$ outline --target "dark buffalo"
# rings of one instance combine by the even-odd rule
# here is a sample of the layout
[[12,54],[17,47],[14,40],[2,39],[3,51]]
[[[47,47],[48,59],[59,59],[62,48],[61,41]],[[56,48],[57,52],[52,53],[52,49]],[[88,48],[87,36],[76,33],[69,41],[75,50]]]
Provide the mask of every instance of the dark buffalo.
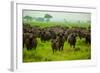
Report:
[[27,50],[31,50],[32,48],[36,49],[37,45],[37,40],[38,39],[34,38],[33,34],[31,34],[30,33],[29,38],[27,38],[25,42]]
[[49,30],[44,28],[44,29],[41,30],[40,35],[41,41],[47,41],[51,39],[51,34]]
[[31,50],[32,48],[36,49],[37,45],[37,40],[32,33],[24,33],[23,36],[23,47],[26,46],[27,50]]
[[86,43],[91,44],[91,34],[89,33],[87,33],[85,38],[86,42]]
[[51,45],[53,52],[53,53],[58,50],[60,50],[60,48],[59,39],[57,38],[51,40]]
[[61,33],[57,36],[59,36],[59,52],[61,48],[62,51],[63,49],[65,40],[65,36],[64,33]]
[[75,48],[76,40],[76,38],[77,34],[75,33],[71,33],[68,37],[68,42],[70,45],[71,46],[74,48]]

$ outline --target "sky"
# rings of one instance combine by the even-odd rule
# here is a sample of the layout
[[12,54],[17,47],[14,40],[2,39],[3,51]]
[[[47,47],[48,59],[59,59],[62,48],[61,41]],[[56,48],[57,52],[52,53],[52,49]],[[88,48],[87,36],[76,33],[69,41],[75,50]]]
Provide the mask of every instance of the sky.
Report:
[[27,10],[23,10],[23,16],[28,16],[26,15],[33,17],[37,17],[35,18],[40,17],[44,17],[45,14],[50,14],[53,18],[52,17],[50,21],[59,22],[64,22],[65,20],[68,21],[72,22],[83,21],[84,22],[91,21],[91,14],[90,13],[86,13],[72,12],[61,12],[47,11],[41,11]]

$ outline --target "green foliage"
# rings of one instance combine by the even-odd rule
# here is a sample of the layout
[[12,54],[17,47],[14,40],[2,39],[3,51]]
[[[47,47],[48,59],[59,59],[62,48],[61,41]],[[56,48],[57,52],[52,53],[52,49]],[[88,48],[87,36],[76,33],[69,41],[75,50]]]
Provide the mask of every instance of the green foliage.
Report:
[[45,14],[44,17],[45,19],[46,17],[46,21],[47,21],[51,20],[49,19],[53,17],[49,14]]
[[45,14],[44,18],[51,18],[53,17],[49,14]]
[[28,23],[28,21],[32,21],[33,18],[30,16],[26,16],[22,18],[27,20]]

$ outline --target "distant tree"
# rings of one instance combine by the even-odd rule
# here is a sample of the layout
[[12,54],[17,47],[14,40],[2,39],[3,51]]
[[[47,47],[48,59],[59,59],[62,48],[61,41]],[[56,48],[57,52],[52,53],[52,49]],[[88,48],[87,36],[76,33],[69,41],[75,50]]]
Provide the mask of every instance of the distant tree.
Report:
[[46,20],[47,21],[51,21],[49,20],[53,17],[49,14],[45,14],[44,17]]
[[34,19],[30,16],[26,16],[23,18],[27,20],[25,21],[32,21]]

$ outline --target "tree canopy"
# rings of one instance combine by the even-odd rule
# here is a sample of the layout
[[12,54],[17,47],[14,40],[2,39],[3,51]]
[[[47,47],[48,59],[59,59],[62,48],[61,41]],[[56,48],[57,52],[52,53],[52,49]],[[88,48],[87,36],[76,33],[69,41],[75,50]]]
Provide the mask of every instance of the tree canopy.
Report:
[[49,19],[53,17],[49,14],[45,14],[44,17],[45,19],[46,17],[46,21],[47,21],[51,20]]
[[30,16],[24,16],[24,19],[28,20],[26,21],[31,21],[33,18]]

